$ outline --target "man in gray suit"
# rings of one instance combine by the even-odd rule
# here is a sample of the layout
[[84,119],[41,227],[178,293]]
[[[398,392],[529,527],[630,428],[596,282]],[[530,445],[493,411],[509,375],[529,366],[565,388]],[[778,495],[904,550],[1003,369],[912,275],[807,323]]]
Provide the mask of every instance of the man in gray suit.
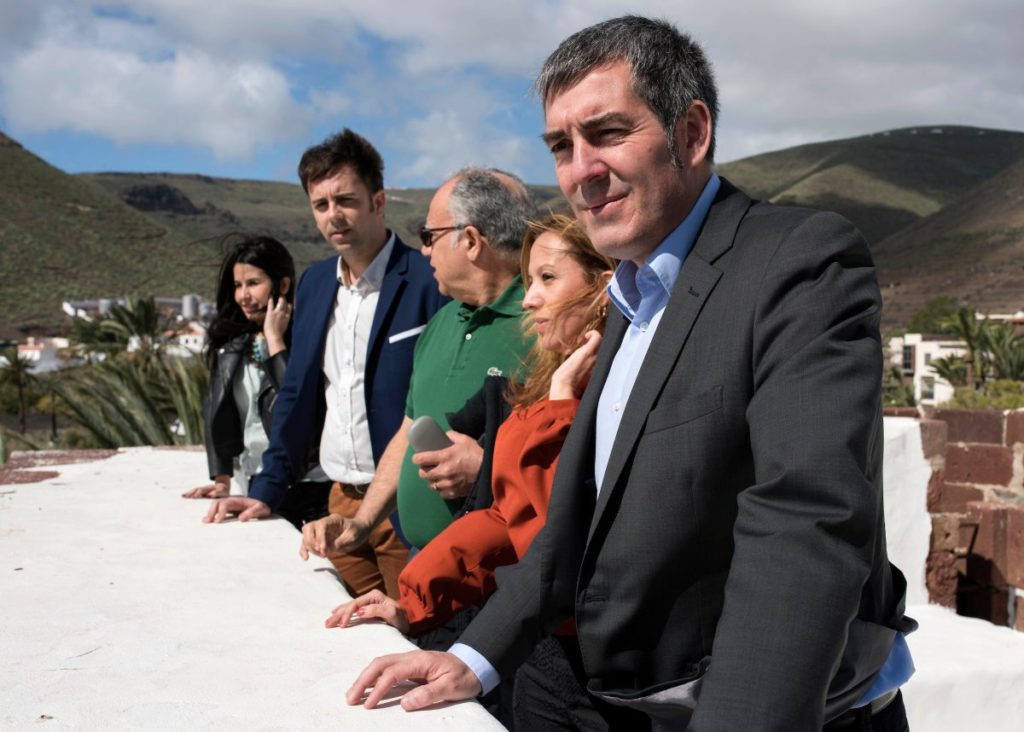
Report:
[[720,730],[906,729],[899,687],[914,670],[903,635],[915,626],[903,613],[905,582],[886,557],[882,502],[880,297],[868,246],[848,222],[837,215],[754,202],[712,171],[717,95],[709,63],[698,45],[667,23],[629,16],[597,24],[566,39],[547,61],[536,84],[545,110],[545,133],[561,188],[598,250],[623,260],[608,290],[614,305],[592,378],[560,457],[546,525],[523,561],[498,577],[498,591],[448,654],[413,653],[376,659],[349,691],[349,702],[374,706],[395,682],[408,679],[426,680],[401,700],[406,709],[473,696],[516,668],[542,639],[569,615],[576,619],[578,656],[566,665],[602,710],[605,730],[627,724],[610,709],[642,713],[657,727]]

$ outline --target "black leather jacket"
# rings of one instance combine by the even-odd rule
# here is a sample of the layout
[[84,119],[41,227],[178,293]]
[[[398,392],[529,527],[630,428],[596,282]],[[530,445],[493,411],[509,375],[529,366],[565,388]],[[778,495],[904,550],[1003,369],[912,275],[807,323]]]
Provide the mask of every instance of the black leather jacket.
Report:
[[484,450],[480,470],[473,486],[455,515],[455,519],[472,511],[489,508],[493,503],[492,480],[492,468],[494,448],[498,429],[511,413],[512,407],[504,396],[509,382],[504,376],[486,376],[482,388],[467,400],[461,409],[456,412],[445,414],[451,429],[477,439]]
[[[205,443],[211,480],[217,474],[233,474],[233,458],[243,452],[243,427],[239,415],[239,411],[233,400],[233,382],[238,370],[243,364],[251,345],[252,335],[245,334],[236,337],[218,349],[211,372],[209,392],[203,406],[205,425]],[[262,364],[263,376],[258,397],[260,416],[265,432],[270,435],[273,403],[283,381],[288,358],[288,350],[284,349]]]

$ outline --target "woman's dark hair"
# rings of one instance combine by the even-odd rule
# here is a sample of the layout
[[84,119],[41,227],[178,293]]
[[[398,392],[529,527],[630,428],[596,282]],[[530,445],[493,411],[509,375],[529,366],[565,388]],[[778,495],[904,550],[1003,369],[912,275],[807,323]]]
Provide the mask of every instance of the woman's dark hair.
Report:
[[272,237],[231,234],[222,240],[221,247],[228,250],[220,268],[216,298],[217,312],[207,330],[207,360],[212,364],[216,350],[239,335],[247,333],[258,333],[261,329],[260,325],[247,319],[235,300],[234,266],[239,263],[252,265],[264,271],[271,279],[275,298],[279,292],[282,280],[288,278],[290,285],[284,295],[287,302],[292,303],[294,299],[295,281],[295,267],[292,257],[284,245]]

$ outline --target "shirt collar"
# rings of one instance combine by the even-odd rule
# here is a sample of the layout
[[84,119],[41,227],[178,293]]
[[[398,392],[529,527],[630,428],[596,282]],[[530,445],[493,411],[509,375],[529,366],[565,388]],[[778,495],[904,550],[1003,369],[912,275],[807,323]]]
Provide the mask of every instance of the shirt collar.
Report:
[[673,290],[683,263],[693,246],[713,201],[720,187],[720,179],[716,174],[712,174],[697,201],[687,216],[659,245],[641,267],[629,260],[620,262],[608,287],[609,299],[631,322],[642,308],[647,309],[666,301]]
[[524,295],[521,275],[517,274],[505,288],[495,301],[488,304],[477,307],[470,306],[463,303],[459,306],[464,318],[468,318],[474,312],[485,310],[490,310],[504,316],[511,316],[516,317],[522,314],[522,302]]
[[[361,276],[352,283],[352,287],[361,291],[376,291],[380,289],[389,259],[393,249],[396,238],[394,232],[389,232],[389,236],[384,246],[363,272]],[[343,272],[343,259],[338,256],[336,279],[342,287],[346,287]]]

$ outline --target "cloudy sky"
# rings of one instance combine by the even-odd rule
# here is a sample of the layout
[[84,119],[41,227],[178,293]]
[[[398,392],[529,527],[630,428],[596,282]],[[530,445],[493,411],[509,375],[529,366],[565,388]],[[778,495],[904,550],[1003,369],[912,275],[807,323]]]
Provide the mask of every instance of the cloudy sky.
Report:
[[650,0],[629,3],[612,0],[280,0],[4,0],[0,6],[0,129],[46,160],[67,171],[166,171],[291,181],[302,149],[346,125],[368,136],[384,154],[388,186],[431,186],[465,163],[485,163],[514,170],[531,182],[553,182],[548,152],[539,141],[543,116],[529,86],[542,61],[564,36],[594,22],[631,11],[670,19],[702,42],[713,60],[721,91],[718,160],[726,161],[790,145],[916,125],[963,124],[1024,131],[1024,2],[1017,0],[776,0],[769,2]]

